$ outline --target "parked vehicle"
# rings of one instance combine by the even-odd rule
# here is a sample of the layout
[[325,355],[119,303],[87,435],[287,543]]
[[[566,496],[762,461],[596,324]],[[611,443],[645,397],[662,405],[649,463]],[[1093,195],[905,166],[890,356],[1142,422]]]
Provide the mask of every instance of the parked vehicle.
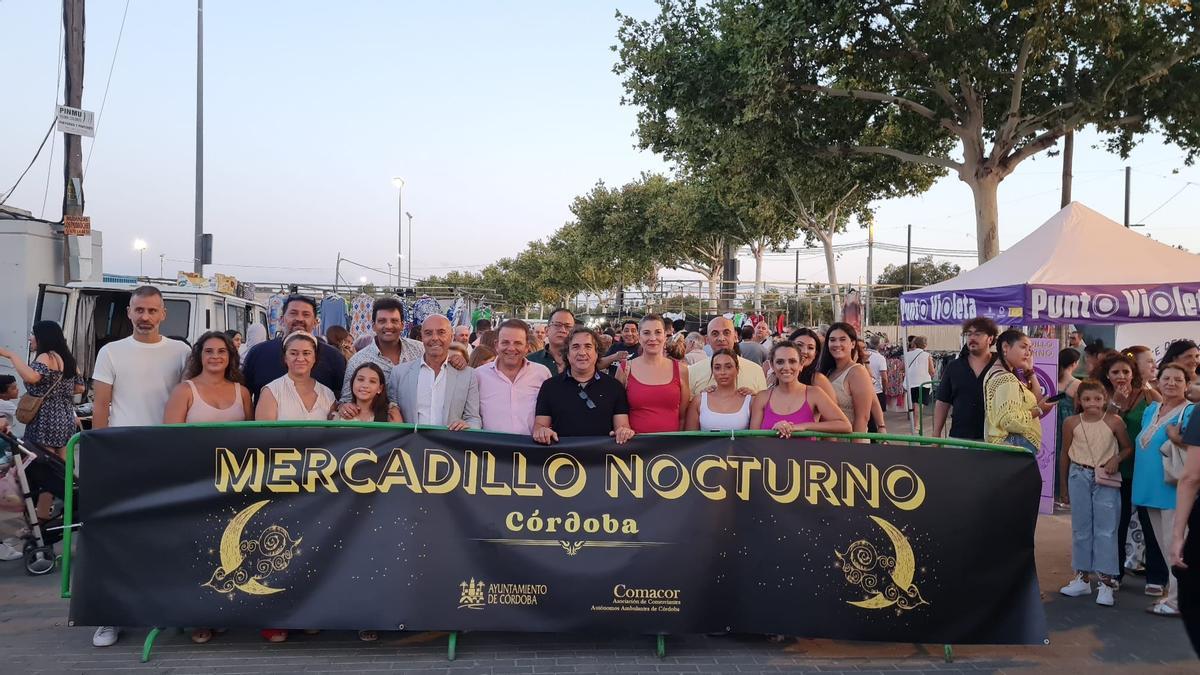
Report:
[[[80,374],[90,382],[98,352],[107,343],[132,335],[132,326],[126,312],[132,293],[139,284],[79,282],[73,282],[66,285],[40,284],[34,320],[51,320],[60,324],[77,363]],[[267,310],[262,304],[213,290],[156,284],[162,292],[167,312],[160,329],[163,336],[184,341],[191,346],[205,331],[235,329],[244,334],[249,325],[255,323],[267,325]]]

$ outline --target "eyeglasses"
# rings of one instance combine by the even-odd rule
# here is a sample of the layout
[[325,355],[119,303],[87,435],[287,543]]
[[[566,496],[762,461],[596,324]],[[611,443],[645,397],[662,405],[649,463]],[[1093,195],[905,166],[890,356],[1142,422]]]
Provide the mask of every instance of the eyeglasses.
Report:
[[553,322],[549,322],[548,326],[552,328],[557,329],[570,330],[574,328],[574,323]]
[[977,331],[968,331],[961,334],[965,337],[969,338],[974,337],[984,337],[989,335],[983,332]]
[[589,397],[583,384],[580,384],[578,394],[581,399],[584,400],[588,409],[595,409],[596,405],[594,401]]

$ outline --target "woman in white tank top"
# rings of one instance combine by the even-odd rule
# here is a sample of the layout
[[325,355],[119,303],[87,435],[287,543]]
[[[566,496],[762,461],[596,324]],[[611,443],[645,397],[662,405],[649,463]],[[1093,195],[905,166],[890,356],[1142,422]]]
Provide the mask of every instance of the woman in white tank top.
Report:
[[719,431],[742,430],[749,428],[752,396],[741,393],[737,390],[738,362],[736,355],[731,350],[718,350],[711,358],[711,368],[716,387],[708,391],[701,392],[700,396],[693,398],[688,409],[685,430]]
[[230,338],[221,331],[211,331],[201,336],[192,350],[185,369],[184,382],[176,386],[165,408],[164,424],[244,421],[252,418],[251,396],[246,387],[240,383],[242,379],[238,354]]

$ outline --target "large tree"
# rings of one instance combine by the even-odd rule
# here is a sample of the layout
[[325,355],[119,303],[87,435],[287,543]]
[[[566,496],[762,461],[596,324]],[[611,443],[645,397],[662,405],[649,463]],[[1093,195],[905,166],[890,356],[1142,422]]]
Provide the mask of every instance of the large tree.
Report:
[[[786,23],[772,26],[768,8],[729,0],[701,4],[693,0],[660,0],[661,13],[649,22],[622,17],[616,72],[624,77],[625,102],[638,107],[638,136],[640,145],[660,153],[689,172],[706,176],[722,189],[723,200],[741,219],[740,238],[760,259],[763,252],[803,234],[808,241],[823,243],[834,306],[840,308],[832,236],[857,217],[860,225],[870,219],[870,205],[878,199],[923,191],[945,170],[939,166],[909,165],[892,156],[837,157],[821,133],[868,146],[904,140],[927,151],[945,151],[950,144],[938,131],[912,129],[899,122],[896,115],[865,109],[851,101],[788,90],[804,67],[791,57]],[[801,118],[802,104],[819,106],[821,119]]]
[[[700,7],[692,0],[661,0],[664,17],[677,17],[685,35],[701,33],[716,18],[734,17],[755,28],[742,56],[754,74],[742,81],[748,109],[786,117],[810,134],[812,146],[848,156],[885,156],[910,164],[951,170],[973,191],[980,262],[999,254],[997,186],[1023,161],[1051,147],[1069,132],[1091,125],[1105,135],[1108,148],[1125,156],[1141,136],[1154,131],[1184,148],[1190,163],[1200,149],[1200,19],[1189,0],[869,0],[777,0],[773,1],[715,0]],[[890,118],[898,133],[887,142],[866,142],[846,135],[844,125],[829,123],[829,100],[847,101],[875,116]],[[925,140],[931,132],[954,145],[929,148]],[[706,71],[723,73],[715,56]]]

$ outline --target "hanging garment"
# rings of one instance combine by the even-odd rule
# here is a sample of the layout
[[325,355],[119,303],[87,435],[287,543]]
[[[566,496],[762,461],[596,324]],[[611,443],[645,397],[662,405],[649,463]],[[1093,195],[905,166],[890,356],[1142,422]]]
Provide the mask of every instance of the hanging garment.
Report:
[[413,321],[418,327],[428,318],[433,315],[442,313],[442,309],[440,303],[435,299],[427,295],[424,295],[413,304]]
[[455,301],[448,313],[448,318],[450,318],[452,325],[456,326],[461,325],[469,325],[469,316],[466,310],[466,302],[460,295]]
[[274,294],[268,298],[267,304],[268,322],[268,331],[270,336],[277,336],[282,334],[282,329],[281,324],[284,304],[287,296],[283,294]]
[[318,312],[322,334],[333,326],[348,327],[348,322],[347,307],[344,299],[334,294],[323,299],[320,304]]
[[783,314],[779,314],[776,319],[776,323],[775,332],[779,334],[783,333],[785,326],[785,317]]
[[374,300],[371,296],[364,294],[359,294],[352,300],[349,330],[355,340],[364,335],[372,333],[373,329],[371,314]]

